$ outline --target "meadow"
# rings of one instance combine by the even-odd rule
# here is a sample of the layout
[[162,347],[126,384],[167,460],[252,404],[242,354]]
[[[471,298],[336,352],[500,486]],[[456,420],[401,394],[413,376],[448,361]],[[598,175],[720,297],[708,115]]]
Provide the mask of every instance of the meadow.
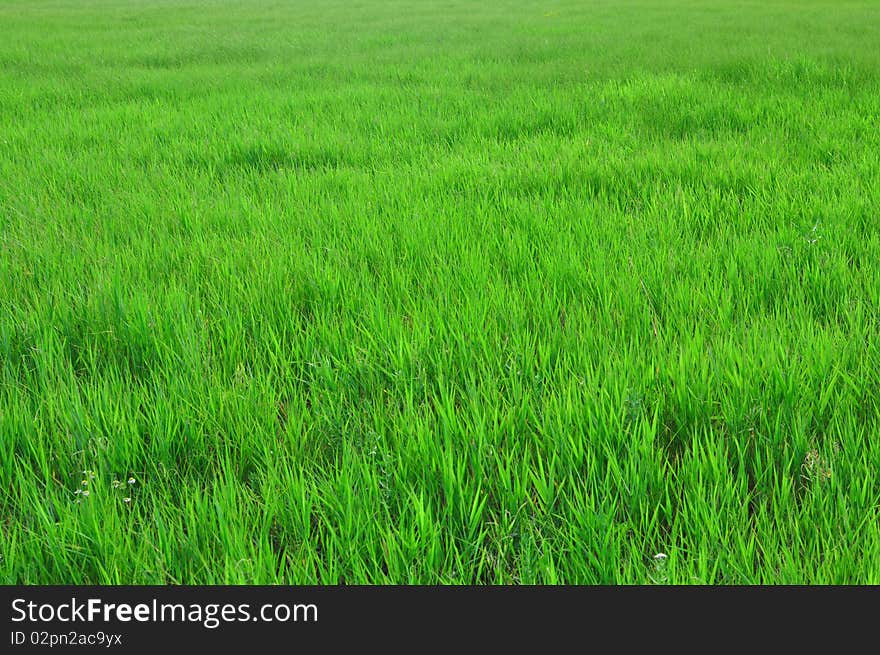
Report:
[[627,584],[880,583],[880,4],[873,0],[422,0],[0,0],[0,582],[8,584],[358,584]]

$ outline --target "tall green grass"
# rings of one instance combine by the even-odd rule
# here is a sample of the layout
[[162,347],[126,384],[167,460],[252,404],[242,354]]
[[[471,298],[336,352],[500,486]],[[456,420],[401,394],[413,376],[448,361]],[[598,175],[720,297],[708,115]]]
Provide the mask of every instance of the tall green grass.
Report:
[[880,5],[869,0],[712,0],[245,2],[194,0],[0,2],[0,583],[880,583]]

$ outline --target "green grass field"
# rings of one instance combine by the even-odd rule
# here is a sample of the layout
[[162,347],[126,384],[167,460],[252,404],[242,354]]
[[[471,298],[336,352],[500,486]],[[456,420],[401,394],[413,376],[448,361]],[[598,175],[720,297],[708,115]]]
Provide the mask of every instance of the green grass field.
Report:
[[703,0],[419,1],[0,0],[0,583],[737,583],[880,583],[880,4],[873,0]]

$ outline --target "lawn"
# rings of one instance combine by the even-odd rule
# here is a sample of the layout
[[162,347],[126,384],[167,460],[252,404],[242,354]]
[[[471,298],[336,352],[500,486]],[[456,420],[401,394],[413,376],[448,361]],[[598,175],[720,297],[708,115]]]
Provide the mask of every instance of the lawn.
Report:
[[223,0],[0,0],[0,582],[9,584],[664,583],[880,583],[880,4],[873,0],[492,0],[229,1]]

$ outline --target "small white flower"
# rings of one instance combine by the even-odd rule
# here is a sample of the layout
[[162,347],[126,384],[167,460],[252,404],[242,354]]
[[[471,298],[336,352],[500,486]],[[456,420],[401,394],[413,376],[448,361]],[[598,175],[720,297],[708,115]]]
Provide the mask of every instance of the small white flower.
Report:
[[134,485],[136,482],[135,478],[131,477],[127,481],[129,485]]
[[131,502],[131,498],[130,497],[127,497],[123,498],[123,500],[124,503],[129,503]]
[[82,492],[82,496],[84,497],[88,497],[90,492],[87,490],[83,490]]
[[654,554],[653,559],[661,562],[667,559],[668,557],[666,554],[661,552],[661,553]]

